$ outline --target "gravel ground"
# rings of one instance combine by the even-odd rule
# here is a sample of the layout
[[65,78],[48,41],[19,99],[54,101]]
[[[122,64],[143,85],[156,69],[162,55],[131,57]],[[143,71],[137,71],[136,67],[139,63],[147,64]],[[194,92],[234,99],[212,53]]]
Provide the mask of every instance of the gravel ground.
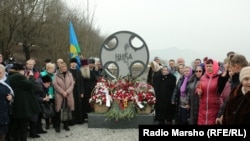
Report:
[[61,127],[61,131],[60,133],[56,133],[54,129],[55,128],[50,128],[46,134],[40,134],[41,137],[39,138],[32,138],[28,137],[28,141],[75,141],[110,141],[114,140],[125,141],[138,141],[139,139],[139,129],[119,129],[99,128],[88,128],[88,126],[86,122],[85,124],[79,125],[70,126],[70,131],[66,131],[62,128],[62,124]]

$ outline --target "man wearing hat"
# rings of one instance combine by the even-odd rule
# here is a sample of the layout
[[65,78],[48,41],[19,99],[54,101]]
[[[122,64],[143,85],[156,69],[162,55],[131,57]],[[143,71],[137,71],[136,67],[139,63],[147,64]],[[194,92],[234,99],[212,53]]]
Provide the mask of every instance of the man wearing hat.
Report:
[[77,62],[76,58],[72,58],[70,61],[70,68],[69,70],[72,74],[75,81],[75,82],[73,90],[73,94],[74,98],[75,109],[72,113],[72,119],[69,124],[70,125],[78,124],[82,124],[83,122],[83,112],[82,107],[83,89],[83,81],[80,69],[77,69]]
[[90,70],[94,70],[95,68],[95,59],[93,58],[89,58],[88,61],[88,63]]
[[81,61],[81,65],[82,67],[88,65],[88,60],[86,59],[82,59]]
[[12,135],[14,140],[27,140],[27,131],[29,123],[29,119],[30,119],[32,115],[38,114],[41,110],[38,102],[33,92],[33,86],[34,82],[33,73],[29,73],[30,76],[28,80],[24,75],[24,67],[22,64],[14,63],[12,68],[8,75],[8,80],[10,85],[14,92],[15,96],[15,103],[13,106],[13,111],[12,118],[11,127],[9,131]]
[[83,107],[82,107],[84,112],[83,113],[83,118],[86,119],[88,118],[87,113],[91,112],[91,108],[89,103],[89,99],[91,95],[91,93],[95,86],[97,82],[97,77],[94,71],[89,69],[88,61],[87,59],[83,59],[82,61],[81,59],[81,65],[82,65],[80,69],[82,77],[83,77],[83,91],[84,89],[83,96],[84,94],[82,103]]

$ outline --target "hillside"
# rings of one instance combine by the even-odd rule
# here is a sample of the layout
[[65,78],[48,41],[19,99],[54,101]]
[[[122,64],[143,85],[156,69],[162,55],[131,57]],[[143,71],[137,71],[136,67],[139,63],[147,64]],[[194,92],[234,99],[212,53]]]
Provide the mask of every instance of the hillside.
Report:
[[[38,47],[32,47],[31,50],[31,58],[34,58],[36,61],[36,63],[39,68],[42,68],[43,66],[43,61],[47,58],[52,58],[52,54],[47,50],[49,49]],[[21,46],[17,46],[12,50],[11,51],[13,54],[13,58],[14,58],[16,62],[20,62],[25,63],[25,55]]]

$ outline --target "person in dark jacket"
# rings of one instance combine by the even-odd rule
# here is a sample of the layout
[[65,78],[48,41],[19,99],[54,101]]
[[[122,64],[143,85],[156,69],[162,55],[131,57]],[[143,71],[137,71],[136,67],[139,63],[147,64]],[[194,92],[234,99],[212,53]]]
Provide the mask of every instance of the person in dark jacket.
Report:
[[150,62],[150,65],[149,70],[147,76],[147,83],[151,85],[153,85],[153,79],[155,71],[153,71],[153,66],[154,68],[153,63],[154,62],[155,62],[159,64],[159,66],[162,66],[160,60],[160,58],[159,57],[155,57],[154,60],[155,61]]
[[89,98],[91,97],[91,94],[97,82],[97,77],[94,71],[89,68],[88,64],[88,60],[84,59],[82,60],[81,61],[81,66],[80,70],[82,75],[83,81],[83,91],[84,89],[83,94],[82,104],[83,112],[83,118],[86,119],[88,118],[88,116],[87,114],[92,111],[92,109],[89,102]]
[[249,66],[241,69],[239,78],[240,82],[240,83],[236,88],[231,91],[229,98],[226,104],[222,123],[226,125],[250,125],[250,86],[250,66]]
[[156,101],[155,110],[156,115],[155,116],[156,120],[158,120],[159,124],[171,124],[173,119],[174,119],[174,112],[175,108],[174,105],[171,104],[171,100],[172,94],[176,85],[176,77],[172,74],[170,73],[171,69],[169,67],[165,66],[162,69],[160,76],[157,78],[160,79],[156,82],[158,82],[156,88],[158,91],[158,93],[156,95],[157,103]]
[[[56,69],[56,65],[53,63],[47,63],[46,66],[45,71],[44,69],[41,73],[40,71],[40,77],[42,77],[46,75],[50,76],[52,80],[52,82],[53,82],[55,75],[54,77],[55,73],[54,75]],[[55,90],[52,84],[51,84],[48,89],[48,93],[47,93],[50,99],[49,102],[49,104],[55,105]],[[55,123],[55,116],[53,117],[46,117],[45,120],[46,126],[44,127],[48,130],[50,128],[50,124],[52,123],[54,128],[55,126],[54,127]]]
[[[34,93],[36,97],[39,104],[40,105],[45,102],[48,102],[49,100],[48,92],[48,88],[51,84],[52,80],[50,76],[46,75],[44,76],[39,78],[35,81],[34,88]],[[33,115],[30,121],[30,134],[29,136],[33,138],[36,138],[41,137],[38,134],[48,133],[42,127],[42,110],[40,113]]]
[[4,141],[5,139],[5,137],[8,131],[8,127],[10,122],[10,110],[9,112],[10,106],[10,102],[13,98],[14,94],[12,89],[7,82],[7,80],[5,70],[5,66],[1,64],[0,65],[0,108],[0,141]]
[[198,84],[200,80],[200,79],[204,73],[205,72],[201,65],[197,66],[196,67],[194,71],[195,72],[189,80],[188,82],[187,89],[187,93],[189,98],[187,99],[189,99],[188,104],[190,107],[190,111],[189,124],[192,125],[197,125],[198,121],[199,102],[199,97],[196,93],[195,91]]
[[[248,66],[248,61],[244,55],[239,54],[235,54],[230,57],[230,70],[232,74],[231,79],[230,77],[230,82],[231,92],[239,83],[240,85],[240,81],[239,78],[241,69],[247,66]],[[225,99],[225,100],[223,104],[221,106],[217,116],[216,121],[217,124],[221,124],[223,119],[223,115],[225,108],[225,106],[229,96]],[[219,80],[219,85],[218,90],[223,90],[224,87],[229,78],[229,74],[228,74],[224,76],[226,77],[221,77],[220,82]]]
[[174,122],[175,124],[179,124],[179,120],[178,116],[179,112],[180,98],[180,90],[181,84],[182,84],[184,80],[184,76],[182,76],[177,82],[177,83],[172,95],[171,102],[175,107]]
[[13,110],[11,127],[10,131],[13,136],[13,139],[16,140],[26,141],[27,139],[27,131],[29,123],[29,119],[30,119],[32,115],[39,113],[41,110],[37,101],[35,95],[33,91],[34,85],[34,80],[32,71],[28,80],[24,75],[24,67],[23,65],[18,63],[14,63],[13,66],[9,72],[8,77],[8,79],[9,83],[13,90],[15,94],[15,98],[13,104]]
[[81,73],[82,72],[78,69],[77,68],[77,62],[76,58],[72,58],[70,61],[70,70],[69,70],[72,74],[75,82],[73,91],[74,101],[75,109],[76,110],[72,111],[72,119],[69,124],[70,125],[78,124],[82,124],[84,122],[83,117],[82,101],[83,95],[83,79]]

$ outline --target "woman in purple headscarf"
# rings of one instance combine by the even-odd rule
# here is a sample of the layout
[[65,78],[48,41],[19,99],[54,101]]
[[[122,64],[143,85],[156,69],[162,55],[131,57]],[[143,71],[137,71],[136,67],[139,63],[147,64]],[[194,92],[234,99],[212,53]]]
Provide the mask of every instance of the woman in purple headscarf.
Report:
[[181,85],[180,90],[180,99],[179,97],[180,101],[179,108],[178,118],[179,124],[186,125],[188,124],[189,114],[190,110],[190,106],[188,105],[189,101],[189,97],[187,91],[187,87],[186,87],[188,83],[188,81],[191,77],[192,76],[192,72],[193,72],[191,67],[189,66],[185,66],[184,69],[184,76],[183,80],[184,79]]

